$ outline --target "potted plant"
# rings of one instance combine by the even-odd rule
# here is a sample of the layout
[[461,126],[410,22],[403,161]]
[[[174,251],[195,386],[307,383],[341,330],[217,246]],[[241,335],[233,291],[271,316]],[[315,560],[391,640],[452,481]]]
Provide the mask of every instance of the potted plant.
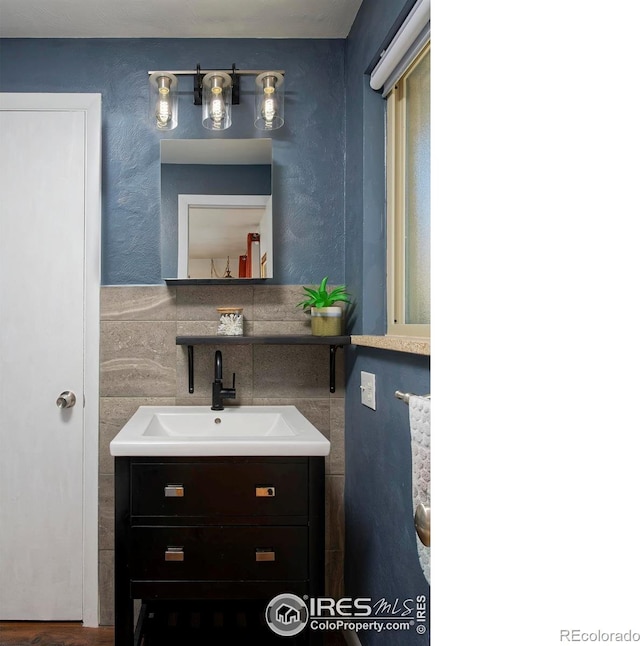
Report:
[[342,332],[342,320],[343,308],[336,304],[341,302],[350,304],[349,296],[344,285],[338,286],[328,293],[326,286],[328,279],[325,275],[317,289],[303,287],[306,299],[296,305],[311,311],[311,325],[312,335],[321,336],[339,336]]

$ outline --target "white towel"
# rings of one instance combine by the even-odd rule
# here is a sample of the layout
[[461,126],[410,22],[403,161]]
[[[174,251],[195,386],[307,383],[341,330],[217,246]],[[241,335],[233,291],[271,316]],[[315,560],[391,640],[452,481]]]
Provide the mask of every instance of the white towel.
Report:
[[[412,474],[413,512],[419,504],[423,504],[427,509],[431,507],[430,494],[430,410],[431,402],[429,398],[412,395],[409,399],[410,424],[412,457]],[[430,548],[424,546],[416,534],[418,557],[426,580],[430,583]]]

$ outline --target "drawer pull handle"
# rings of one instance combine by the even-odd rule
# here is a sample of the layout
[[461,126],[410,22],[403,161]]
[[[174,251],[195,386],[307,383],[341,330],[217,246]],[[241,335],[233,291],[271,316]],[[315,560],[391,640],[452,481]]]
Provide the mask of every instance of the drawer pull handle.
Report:
[[275,486],[258,486],[255,488],[255,492],[256,497],[275,497],[276,493],[275,492]]
[[184,497],[184,485],[166,485],[164,488],[164,493],[165,497]]
[[165,561],[176,561],[180,562],[184,561],[184,553],[182,547],[167,547],[165,554]]
[[275,553],[272,548],[256,548],[256,554],[255,558],[256,562],[261,562],[274,561],[276,560]]

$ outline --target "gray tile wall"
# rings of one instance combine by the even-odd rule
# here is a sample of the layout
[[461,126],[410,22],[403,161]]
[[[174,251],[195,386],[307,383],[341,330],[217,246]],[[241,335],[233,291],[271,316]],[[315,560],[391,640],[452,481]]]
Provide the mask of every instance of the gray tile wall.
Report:
[[[176,335],[216,335],[218,306],[243,306],[245,318],[245,334],[310,334],[309,320],[295,305],[301,299],[301,286],[230,286],[125,286],[103,287],[101,291],[101,323],[99,539],[100,620],[105,625],[113,624],[113,460],[109,452],[109,443],[140,405],[210,405],[215,346],[194,347],[195,367],[195,392],[189,395],[187,385],[187,347],[174,345]],[[344,372],[342,351],[337,354],[336,393],[329,393],[329,351],[327,346],[238,346],[222,347],[224,375],[236,372],[237,399],[231,403],[264,405],[293,404],[331,441],[331,453],[326,459],[326,594],[339,599],[343,594],[344,513],[343,508],[344,474]]]

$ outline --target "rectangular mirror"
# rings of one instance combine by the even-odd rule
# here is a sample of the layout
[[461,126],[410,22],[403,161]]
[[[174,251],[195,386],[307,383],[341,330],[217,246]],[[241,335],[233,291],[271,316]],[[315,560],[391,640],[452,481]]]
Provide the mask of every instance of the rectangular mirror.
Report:
[[271,139],[219,140],[161,140],[161,195],[164,245],[163,254],[163,274],[169,278],[207,280],[253,280],[273,277],[272,170]]

